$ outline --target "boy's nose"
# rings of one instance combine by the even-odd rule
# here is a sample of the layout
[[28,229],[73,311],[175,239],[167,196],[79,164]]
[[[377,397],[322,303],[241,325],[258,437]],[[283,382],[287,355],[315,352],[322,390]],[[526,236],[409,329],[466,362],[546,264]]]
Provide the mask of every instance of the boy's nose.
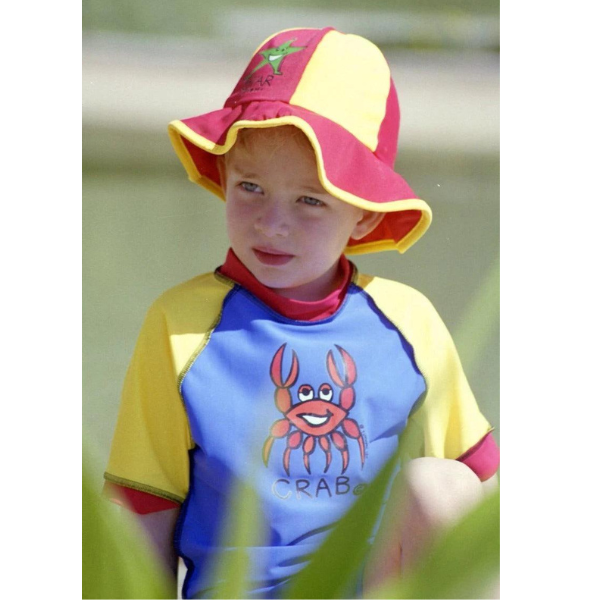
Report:
[[266,207],[255,222],[255,228],[267,237],[287,236],[289,232],[289,228],[288,219],[284,208],[276,206]]

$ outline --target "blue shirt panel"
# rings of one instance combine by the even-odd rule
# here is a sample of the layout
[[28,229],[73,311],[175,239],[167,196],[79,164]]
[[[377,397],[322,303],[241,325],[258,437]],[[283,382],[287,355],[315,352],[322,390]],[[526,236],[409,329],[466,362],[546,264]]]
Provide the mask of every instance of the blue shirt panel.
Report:
[[[258,494],[265,527],[264,545],[251,550],[253,586],[264,595],[275,594],[280,585],[299,569],[335,523],[372,480],[397,447],[398,440],[412,408],[425,389],[425,383],[414,362],[413,349],[393,325],[376,308],[368,294],[353,284],[338,312],[326,320],[314,322],[294,321],[278,314],[237,285],[224,302],[222,316],[209,341],[184,378],[181,389],[196,447],[192,453],[190,490],[181,514],[177,544],[189,567],[184,592],[189,596],[208,586],[206,567],[220,542],[221,525],[231,484],[242,480],[251,483]],[[281,410],[276,406],[276,393],[280,399]],[[304,444],[310,452],[305,460]],[[274,359],[280,350],[280,364]]]

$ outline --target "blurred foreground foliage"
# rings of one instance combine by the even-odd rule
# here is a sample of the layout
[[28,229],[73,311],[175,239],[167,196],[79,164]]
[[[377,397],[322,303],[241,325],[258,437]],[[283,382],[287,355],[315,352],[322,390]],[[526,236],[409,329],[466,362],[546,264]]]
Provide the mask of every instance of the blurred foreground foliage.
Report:
[[97,479],[93,475],[89,456],[84,455],[82,502],[82,599],[124,598],[171,598],[166,582],[141,532],[127,513],[100,496]]
[[[441,537],[413,572],[376,590],[368,597],[379,598],[482,598],[497,584],[499,576],[499,491],[485,500],[453,528]],[[83,598],[169,598],[157,564],[149,553],[145,540],[125,512],[117,512],[94,488],[84,461],[83,494]],[[395,455],[334,529],[303,570],[291,582],[283,598],[349,598],[356,594],[360,571],[369,549],[368,540],[376,522],[398,460]],[[243,548],[260,542],[260,523],[257,519],[257,500],[251,487],[241,487],[232,501],[230,523],[225,534],[224,547],[238,550],[225,552],[214,568],[214,598],[245,598],[249,563]]]

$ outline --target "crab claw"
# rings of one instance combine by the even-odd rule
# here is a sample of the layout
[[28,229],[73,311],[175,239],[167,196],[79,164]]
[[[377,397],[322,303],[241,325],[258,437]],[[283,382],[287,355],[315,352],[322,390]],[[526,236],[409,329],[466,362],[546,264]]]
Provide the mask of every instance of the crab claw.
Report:
[[340,406],[347,411],[353,407],[355,402],[355,392],[353,386],[357,378],[357,371],[355,363],[349,353],[337,344],[336,347],[341,354],[344,366],[344,375],[343,379],[336,366],[333,356],[333,352],[330,350],[327,356],[327,367],[329,374],[336,385],[341,388],[339,400]]
[[335,346],[341,354],[344,365],[344,378],[343,380],[336,366],[333,356],[333,352],[329,350],[327,357],[327,365],[329,373],[335,383],[340,387],[345,387],[353,385],[356,381],[357,377],[357,372],[355,363],[350,354],[345,349],[338,345]]
[[282,369],[282,362],[283,356],[286,346],[285,342],[276,352],[271,363],[270,372],[273,383],[278,387],[289,388],[294,384],[298,376],[299,368],[299,363],[296,352],[292,350],[292,364],[287,379],[283,382]]
[[285,381],[283,379],[282,368],[283,356],[286,346],[285,342],[276,352],[271,362],[270,371],[271,378],[276,387],[275,394],[275,402],[278,409],[285,414],[291,407],[292,402],[291,395],[289,388],[294,385],[298,377],[299,371],[299,362],[295,351],[292,351],[292,362],[289,373]]

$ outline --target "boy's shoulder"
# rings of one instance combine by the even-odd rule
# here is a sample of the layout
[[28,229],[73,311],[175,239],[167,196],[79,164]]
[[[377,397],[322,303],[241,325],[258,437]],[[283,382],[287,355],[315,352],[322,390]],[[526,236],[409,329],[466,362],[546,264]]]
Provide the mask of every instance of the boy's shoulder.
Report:
[[385,278],[361,273],[358,273],[355,279],[356,285],[367,293],[381,309],[384,306],[391,309],[432,311],[436,312],[430,300],[420,291],[408,285],[395,280]]
[[173,308],[185,303],[196,302],[201,298],[205,301],[209,301],[215,297],[226,295],[232,288],[234,284],[228,279],[222,276],[217,272],[209,272],[195,276],[188,280],[178,284],[166,290],[155,300],[155,304],[165,308]]
[[[450,332],[432,303],[424,294],[408,285],[393,280],[365,275],[359,275],[355,281],[371,299],[377,309],[400,333],[412,347],[417,364],[427,383],[428,389],[431,390],[441,382],[450,382],[457,376],[463,381],[464,377],[454,342]],[[471,394],[469,389],[464,394]]]
[[397,281],[380,277],[362,274],[358,274],[355,280],[356,285],[366,293],[380,312],[413,343],[418,343],[426,345],[435,342],[450,341],[450,335],[439,314],[430,300],[423,293],[408,285]]
[[165,319],[169,324],[178,323],[182,326],[193,323],[197,323],[199,319],[212,321],[220,313],[224,299],[234,286],[234,283],[215,272],[208,272],[192,278],[166,290],[156,298],[149,308],[147,318],[152,319]]
[[215,273],[211,272],[200,275],[166,290],[149,306],[138,340],[139,355],[145,354],[166,356],[160,352],[166,348],[178,374],[183,373],[191,358],[219,321],[224,300],[235,284]]

